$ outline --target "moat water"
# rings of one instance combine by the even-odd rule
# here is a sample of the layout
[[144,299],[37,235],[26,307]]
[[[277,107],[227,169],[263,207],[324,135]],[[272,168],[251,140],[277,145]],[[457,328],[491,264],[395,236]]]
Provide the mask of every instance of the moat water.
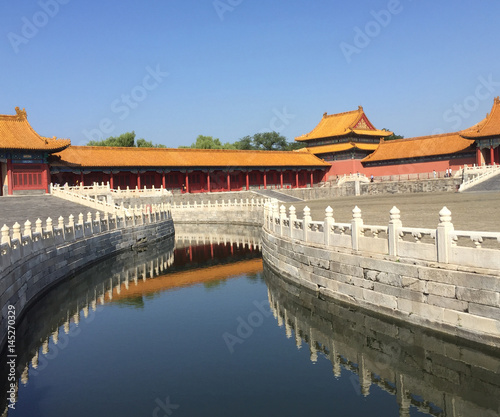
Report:
[[354,308],[319,299],[307,291],[293,286],[274,274],[260,259],[257,229],[238,227],[198,229],[177,227],[177,241],[166,241],[140,252],[123,253],[68,279],[43,296],[26,314],[16,328],[17,402],[7,409],[8,371],[2,358],[2,412],[10,417],[211,416],[293,416],[316,415],[349,416],[500,416],[500,353],[369,315]]

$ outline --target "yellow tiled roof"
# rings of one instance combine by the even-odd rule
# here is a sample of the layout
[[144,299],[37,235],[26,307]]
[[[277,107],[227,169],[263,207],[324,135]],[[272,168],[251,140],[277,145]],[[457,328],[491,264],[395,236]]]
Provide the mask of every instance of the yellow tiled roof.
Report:
[[462,136],[469,138],[477,138],[495,136],[500,136],[500,97],[495,97],[493,105],[491,112],[482,121],[468,129],[464,130],[460,132]]
[[308,152],[316,155],[319,154],[340,152],[354,148],[357,148],[363,150],[373,151],[377,149],[379,145],[378,143],[374,144],[360,143],[351,142],[345,143],[326,145],[313,147],[307,147]]
[[468,150],[474,142],[473,140],[465,139],[458,133],[449,133],[445,134],[426,136],[413,138],[383,141],[379,145],[377,150],[363,159],[363,162],[368,162],[403,159],[458,153]]
[[220,167],[276,167],[280,166],[325,167],[330,165],[312,154],[305,152],[281,151],[260,151],[195,149],[185,148],[181,149],[165,148],[110,147],[73,146],[53,155],[50,163],[55,166],[90,167]]
[[16,115],[0,115],[0,149],[39,150],[52,152],[62,150],[70,145],[70,140],[64,139],[49,138],[43,137],[35,132],[27,120],[27,115],[25,109],[21,110],[16,106]]
[[148,279],[145,281],[139,280],[137,285],[130,286],[128,290],[123,290],[119,293],[115,292],[111,301],[109,298],[109,292],[105,292],[108,296],[105,300],[114,302],[131,297],[155,293],[173,288],[185,287],[215,280],[226,279],[245,274],[253,274],[260,273],[263,268],[261,259],[251,259],[253,260],[242,261],[232,264],[218,265],[201,269],[195,269],[184,271],[167,273],[153,279]]
[[360,105],[357,110],[341,113],[329,115],[324,113],[323,117],[317,126],[309,133],[295,138],[296,141],[305,141],[315,139],[338,136],[344,136],[353,132],[360,135],[366,135],[384,137],[392,135],[392,132],[374,129],[375,128],[368,119],[365,114],[363,109]]

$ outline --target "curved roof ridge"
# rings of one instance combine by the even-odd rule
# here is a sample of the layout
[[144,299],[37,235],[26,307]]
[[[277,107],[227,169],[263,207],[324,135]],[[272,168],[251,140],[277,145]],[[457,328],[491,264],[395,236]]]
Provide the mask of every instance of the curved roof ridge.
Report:
[[26,110],[15,107],[16,115],[0,115],[0,148],[5,149],[15,149],[36,150],[54,152],[60,151],[70,146],[71,142],[69,139],[57,139],[56,137],[50,138],[39,135],[28,122]]
[[491,111],[487,114],[485,118],[478,123],[467,129],[462,130],[460,133],[465,137],[472,138],[476,138],[494,136],[500,136],[500,97],[496,96],[494,99],[493,105]]

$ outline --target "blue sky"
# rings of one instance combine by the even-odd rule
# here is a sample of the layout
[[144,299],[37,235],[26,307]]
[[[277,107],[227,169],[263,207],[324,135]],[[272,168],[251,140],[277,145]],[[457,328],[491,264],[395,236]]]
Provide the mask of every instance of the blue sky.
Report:
[[0,114],[13,114],[15,105],[26,109],[30,123],[40,135],[70,138],[74,145],[85,145],[90,138],[104,138],[135,130],[137,136],[172,147],[191,144],[199,134],[214,136],[228,143],[264,130],[276,130],[290,140],[313,129],[326,111],[330,114],[357,109],[360,104],[376,128],[387,128],[408,137],[460,130],[477,123],[490,111],[494,97],[500,95],[500,60],[497,31],[500,3],[495,0],[463,1],[397,0],[351,1],[301,0],[187,0],[105,1],[49,0],[31,1],[3,0],[0,18]]

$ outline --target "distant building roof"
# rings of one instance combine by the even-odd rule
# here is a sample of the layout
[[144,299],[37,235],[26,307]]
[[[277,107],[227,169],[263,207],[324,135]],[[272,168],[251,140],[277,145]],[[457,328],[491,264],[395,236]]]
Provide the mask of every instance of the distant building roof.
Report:
[[475,139],[478,138],[496,136],[500,136],[500,97],[495,97],[492,109],[490,113],[485,116],[487,117],[477,124],[468,129],[466,129],[460,132],[461,135],[467,138],[471,138]]
[[469,150],[474,143],[474,140],[467,139],[463,137],[458,133],[443,134],[395,140],[382,141],[374,152],[363,159],[362,162],[370,162],[396,160],[451,154],[464,152]]
[[25,109],[21,110],[16,106],[16,115],[0,115],[0,149],[25,150],[32,150],[52,152],[61,151],[70,145],[70,140],[66,139],[47,138],[43,137],[36,133],[27,120],[27,115]]
[[180,149],[166,148],[109,147],[97,146],[72,146],[58,153],[51,156],[51,165],[56,166],[81,167],[159,167],[163,166],[184,168],[193,167],[311,167],[321,168],[331,166],[308,152],[276,151],[260,151],[197,149],[184,148]]
[[323,117],[317,126],[309,133],[295,138],[296,141],[306,141],[314,139],[326,138],[340,136],[344,136],[353,133],[360,135],[364,135],[380,137],[386,137],[392,135],[393,132],[382,130],[377,130],[368,119],[362,107],[360,105],[357,110],[329,115],[325,112]]

